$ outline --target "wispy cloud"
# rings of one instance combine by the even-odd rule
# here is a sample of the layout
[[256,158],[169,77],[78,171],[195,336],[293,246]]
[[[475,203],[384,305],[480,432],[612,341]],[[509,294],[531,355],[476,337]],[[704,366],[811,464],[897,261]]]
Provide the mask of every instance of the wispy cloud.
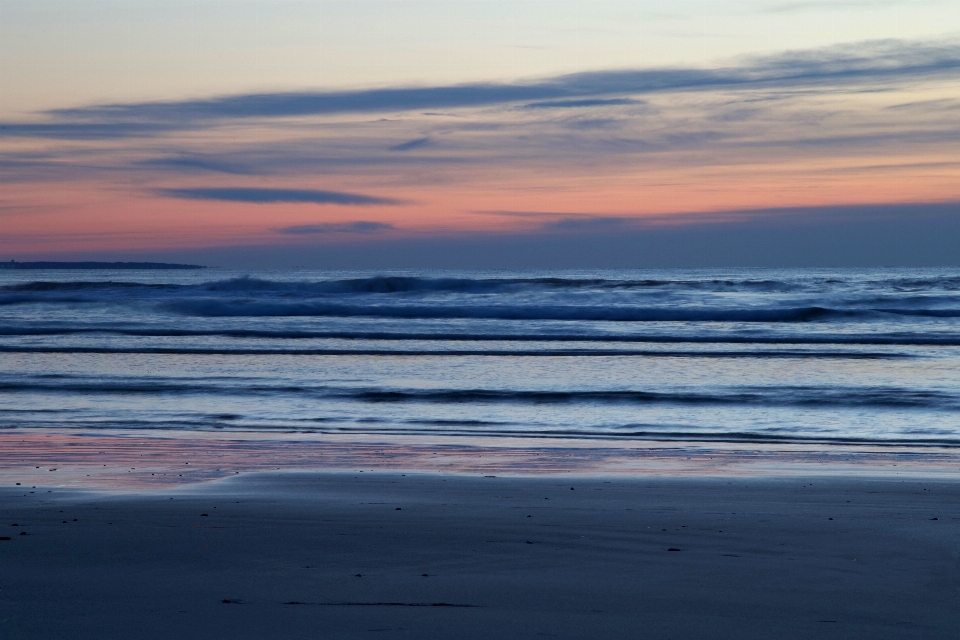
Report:
[[949,111],[960,110],[960,100],[948,98],[936,99],[916,101],[901,104],[891,105],[887,108],[892,110],[909,109],[936,111]]
[[300,203],[350,205],[358,206],[367,205],[399,205],[405,203],[401,200],[358,194],[320,190],[224,187],[220,188],[165,188],[154,191],[160,196],[185,199],[226,201],[263,204],[268,203]]
[[766,13],[791,13],[807,11],[854,10],[872,10],[881,9],[893,6],[912,4],[918,4],[917,0],[801,0],[799,1],[777,3],[765,9]]
[[134,137],[149,137],[158,136],[184,128],[182,124],[173,122],[151,122],[119,121],[103,116],[98,122],[77,122],[64,118],[60,121],[43,123],[30,123],[0,122],[0,137],[14,137],[74,140],[107,140]]
[[[282,94],[67,110],[48,114],[48,128],[24,123],[17,134],[41,137],[0,143],[0,182],[10,206],[42,205],[47,220],[61,220],[73,243],[81,243],[87,213],[131,211],[131,197],[154,210],[193,210],[203,224],[190,241],[223,223],[218,207],[196,207],[198,201],[251,204],[238,212],[251,222],[227,232],[280,245],[387,243],[435,230],[453,237],[501,230],[571,241],[578,237],[621,237],[688,225],[747,225],[743,229],[788,223],[791,216],[817,217],[818,211],[787,210],[759,215],[729,208],[910,198],[924,201],[957,199],[956,147],[960,140],[955,87],[960,86],[960,43],[877,42],[745,59],[722,68],[597,71],[517,84],[412,88],[342,93]],[[249,208],[310,211],[407,205],[417,203],[396,229],[371,214],[306,218],[259,216]],[[370,115],[364,111],[435,103],[436,97],[454,106]],[[143,244],[182,242],[179,230],[168,239],[144,235]],[[145,223],[122,214],[131,229]],[[24,244],[0,232],[9,247]],[[471,215],[464,210],[514,210]],[[134,138],[141,124],[150,137]],[[210,242],[231,242],[226,232]]]
[[515,217],[528,220],[533,224],[529,229],[536,233],[584,235],[630,233],[666,228],[688,227],[706,229],[719,226],[744,225],[752,228],[769,227],[805,227],[821,225],[862,224],[866,228],[872,223],[891,221],[907,222],[912,219],[919,222],[931,218],[952,219],[960,225],[960,201],[934,203],[908,203],[787,207],[680,212],[663,215],[613,215],[548,211],[519,211],[489,210],[472,212],[477,214]]
[[[709,91],[723,89],[817,88],[842,87],[847,90],[866,84],[898,82],[936,75],[960,76],[960,42],[916,42],[884,40],[740,59],[733,65],[714,68],[672,68],[594,71],[516,83],[481,83],[427,87],[405,87],[337,92],[292,92],[249,94],[194,100],[98,105],[49,111],[45,115],[52,121],[43,123],[0,123],[0,136],[75,139],[107,139],[132,136],[155,136],[177,129],[186,130],[241,119],[283,118],[351,113],[383,113],[515,105],[531,109],[635,105],[635,96],[667,92]],[[403,144],[412,144],[426,139],[420,138]]]
[[327,223],[300,225],[296,225],[273,229],[273,232],[290,235],[349,234],[371,234],[395,229],[394,225],[385,223],[370,221],[354,221],[342,223]]

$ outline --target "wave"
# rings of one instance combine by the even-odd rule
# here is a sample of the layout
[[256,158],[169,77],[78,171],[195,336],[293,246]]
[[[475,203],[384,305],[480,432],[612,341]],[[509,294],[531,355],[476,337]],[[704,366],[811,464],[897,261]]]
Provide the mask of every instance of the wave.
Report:
[[960,399],[952,395],[934,391],[890,388],[856,389],[780,387],[773,389],[753,388],[714,393],[628,391],[581,391],[486,390],[482,389],[460,390],[357,390],[349,392],[348,397],[367,402],[486,403],[554,404],[591,403],[616,404],[688,404],[781,405],[819,407],[879,407],[960,409]]
[[34,281],[26,283],[17,284],[0,287],[0,291],[27,293],[59,292],[68,291],[92,291],[115,290],[175,290],[182,289],[184,285],[107,281]]
[[0,286],[0,294],[13,293],[26,294],[76,292],[123,292],[246,293],[289,295],[384,294],[429,292],[478,294],[508,292],[592,289],[596,290],[667,289],[726,292],[788,293],[805,291],[819,293],[827,289],[842,289],[871,290],[878,288],[899,292],[960,291],[960,278],[951,276],[921,279],[911,278],[888,278],[869,280],[825,278],[795,278],[791,279],[694,277],[690,278],[646,278],[636,279],[557,277],[472,278],[396,276],[383,276],[307,281],[270,280],[246,276],[195,284],[151,283],[124,281],[38,281]]
[[118,281],[37,281],[0,287],[0,292],[24,293],[122,291],[181,291],[241,293],[249,292],[264,293],[334,294],[375,293],[380,294],[422,292],[489,293],[525,289],[642,289],[666,287],[731,290],[794,291],[800,288],[796,283],[765,279],[632,279],[574,278],[552,277],[518,278],[435,278],[404,276],[388,276],[312,281],[277,281],[246,276],[198,284],[164,284]]
[[321,331],[278,329],[238,329],[234,328],[182,329],[169,327],[123,328],[112,326],[73,327],[59,326],[0,326],[0,336],[9,336],[121,335],[132,337],[220,337],[242,339],[271,339],[294,340],[323,339],[387,341],[520,342],[658,343],[798,345],[927,346],[960,346],[960,334],[863,334],[837,333],[754,335],[705,334],[701,332],[694,334],[537,333],[476,333],[361,331]]
[[815,286],[803,278],[785,279],[763,278],[615,279],[556,277],[526,278],[461,278],[390,276],[360,278],[311,281],[283,281],[244,277],[194,284],[147,283],[118,281],[27,282],[0,287],[0,306],[28,304],[127,304],[138,312],[164,312],[203,318],[258,317],[268,318],[313,317],[407,319],[475,319],[527,321],[798,323],[832,321],[871,321],[901,317],[945,319],[960,318],[960,299],[955,295],[906,293],[887,282],[882,292],[860,283]]
[[[333,427],[294,429],[295,432],[341,434],[365,434],[389,436],[407,435],[428,436],[476,436],[481,434],[487,438],[507,437],[511,438],[540,439],[617,440],[658,442],[695,443],[790,444],[813,444],[833,446],[918,447],[960,448],[960,439],[933,435],[921,435],[908,438],[888,437],[869,437],[787,434],[740,431],[725,431],[675,430],[670,424],[661,430],[654,425],[624,425],[619,427],[598,429],[584,428],[567,429],[561,428],[536,430],[513,428],[485,428],[481,431],[465,428],[461,429],[449,428],[442,429],[392,426],[384,428],[357,427],[352,425],[344,428]],[[846,455],[823,450],[817,452],[817,456]],[[412,424],[433,424],[424,422],[416,422]]]
[[200,299],[170,302],[166,308],[179,314],[202,317],[343,317],[417,319],[473,319],[640,322],[731,322],[754,323],[799,323],[833,319],[875,319],[883,314],[903,316],[949,318],[960,317],[960,309],[910,309],[906,308],[842,309],[817,306],[750,308],[695,307],[678,305],[661,307],[614,305],[420,305],[383,305],[371,304],[357,305],[321,302],[272,302]]
[[731,388],[707,392],[678,391],[670,392],[631,390],[542,390],[494,389],[398,389],[338,387],[319,385],[279,384],[274,385],[234,378],[226,378],[217,382],[188,380],[180,382],[165,380],[140,379],[88,380],[77,376],[37,376],[33,380],[0,381],[0,392],[28,392],[149,395],[168,394],[195,395],[303,395],[324,399],[380,404],[387,403],[466,404],[532,404],[537,405],[604,404],[646,405],[653,404],[794,406],[801,407],[930,409],[952,411],[960,410],[960,396],[938,391],[888,387],[765,387]]
[[943,276],[935,278],[894,278],[889,280],[883,281],[883,284],[899,291],[928,291],[932,289],[936,289],[950,291],[956,291],[960,290],[960,277]]
[[182,285],[129,282],[70,281],[66,282],[54,281],[35,281],[0,287],[0,306],[34,303],[59,303],[78,304],[104,302],[103,294],[115,293],[141,294],[147,292],[174,292],[182,289]]
[[955,318],[960,317],[960,309],[952,308],[942,308],[938,309],[934,308],[918,309],[894,308],[878,308],[874,311],[881,313],[908,316],[940,318]]
[[846,351],[777,350],[773,351],[687,350],[593,349],[414,349],[384,349],[360,348],[348,349],[326,348],[238,348],[216,347],[114,347],[58,346],[0,346],[0,353],[59,354],[105,354],[196,355],[252,356],[362,356],[427,357],[447,356],[546,357],[641,357],[706,358],[819,358],[848,359],[903,359],[919,357],[911,354]]
[[[75,421],[65,426],[62,420],[3,421],[4,411],[0,410],[0,429],[30,430],[35,429],[86,432],[97,430],[124,431],[213,431],[217,432],[307,434],[402,436],[516,438],[536,441],[544,439],[555,440],[569,439],[607,441],[697,443],[726,443],[750,445],[783,444],[909,449],[924,448],[951,449],[960,448],[960,438],[947,437],[937,432],[913,434],[908,437],[889,436],[869,437],[821,434],[816,435],[773,433],[762,431],[725,431],[693,428],[688,425],[631,424],[594,427],[542,427],[533,429],[496,421],[472,420],[415,420],[404,423],[376,420],[319,420],[320,424],[284,423],[280,424],[235,424],[235,416],[205,416],[194,419],[164,419],[152,421],[132,419],[108,419]],[[833,453],[827,448],[815,452],[819,462],[833,455],[848,459],[851,453],[847,448]],[[588,447],[579,446],[567,455],[595,455],[597,451]],[[916,454],[908,450],[898,452],[906,461]],[[748,450],[737,453],[755,456],[758,451]],[[956,454],[944,452],[943,456],[951,458]],[[782,452],[770,452],[775,457]]]
[[836,310],[820,307],[738,309],[734,308],[686,308],[678,307],[658,308],[625,306],[575,305],[522,305],[461,306],[451,305],[355,305],[321,302],[303,303],[206,300],[183,300],[170,303],[166,308],[182,314],[203,317],[354,317],[408,319],[485,319],[508,320],[558,320],[652,322],[698,321],[703,322],[806,322],[834,317],[849,317],[873,315],[869,312]]

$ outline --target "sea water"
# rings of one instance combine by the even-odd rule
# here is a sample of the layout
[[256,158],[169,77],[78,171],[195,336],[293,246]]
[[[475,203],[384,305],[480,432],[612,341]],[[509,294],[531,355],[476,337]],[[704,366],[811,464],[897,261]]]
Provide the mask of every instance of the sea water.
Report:
[[0,428],[80,431],[197,430],[398,435],[446,436],[759,442],[960,446],[960,269],[582,271],[398,272],[245,271],[0,270]]

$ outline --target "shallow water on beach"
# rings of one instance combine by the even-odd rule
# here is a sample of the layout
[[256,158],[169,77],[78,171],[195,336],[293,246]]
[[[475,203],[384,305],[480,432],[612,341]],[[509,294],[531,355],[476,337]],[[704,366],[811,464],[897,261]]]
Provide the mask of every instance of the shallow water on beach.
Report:
[[843,444],[960,445],[960,269],[463,272],[412,271],[391,273],[299,271],[0,271],[0,428],[123,431],[156,430],[286,432],[488,438],[518,437]]

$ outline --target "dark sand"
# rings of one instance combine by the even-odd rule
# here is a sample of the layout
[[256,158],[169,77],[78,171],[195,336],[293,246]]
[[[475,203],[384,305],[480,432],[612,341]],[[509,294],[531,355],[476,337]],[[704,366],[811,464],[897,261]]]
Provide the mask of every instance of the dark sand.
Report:
[[59,489],[16,487],[1,492],[0,555],[0,636],[4,638],[673,638],[960,638],[960,482],[916,480],[842,480],[819,478],[622,479],[488,478],[369,472],[255,474],[191,487],[133,495],[110,495]]

